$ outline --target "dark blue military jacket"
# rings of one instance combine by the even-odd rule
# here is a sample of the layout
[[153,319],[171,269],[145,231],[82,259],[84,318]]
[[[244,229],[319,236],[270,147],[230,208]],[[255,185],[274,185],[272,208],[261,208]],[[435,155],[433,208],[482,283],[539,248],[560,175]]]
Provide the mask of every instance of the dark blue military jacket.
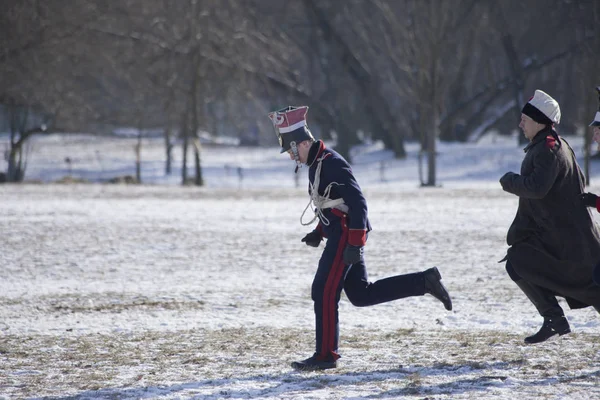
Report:
[[[316,173],[319,161],[322,157],[322,163],[318,191],[321,196],[325,193],[326,188],[333,182],[329,196],[330,200],[342,198],[348,208],[347,215],[347,222],[349,230],[348,243],[357,246],[365,246],[367,234],[371,229],[368,216],[366,200],[359,185],[356,180],[348,163],[340,154],[333,150],[326,148],[324,143],[318,139],[310,148],[307,163],[309,167],[309,180],[311,184],[309,188],[314,185]],[[328,226],[321,217],[317,229],[327,238],[330,227],[340,223],[340,213],[336,210],[328,208],[322,211],[325,218],[330,222]]]

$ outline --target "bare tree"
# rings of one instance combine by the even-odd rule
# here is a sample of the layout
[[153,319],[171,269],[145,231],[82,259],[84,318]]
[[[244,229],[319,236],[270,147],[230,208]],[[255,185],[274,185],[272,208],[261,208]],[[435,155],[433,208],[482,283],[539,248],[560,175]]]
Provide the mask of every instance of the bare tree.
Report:
[[369,37],[371,41],[378,44],[371,53],[372,57],[379,62],[382,68],[387,68],[389,81],[398,97],[398,102],[404,111],[399,117],[403,122],[404,130],[417,132],[423,149],[427,153],[428,167],[427,180],[421,184],[428,186],[436,186],[436,140],[438,136],[439,123],[448,91],[452,89],[456,92],[456,79],[461,76],[473,55],[458,45],[479,28],[475,4],[472,0],[449,2],[408,0],[400,2],[378,0],[376,4],[378,11],[377,17],[369,26],[369,32],[377,32],[379,38],[376,42],[373,33]]
[[[133,125],[141,131],[157,127],[165,131],[165,173],[169,172],[175,132],[179,133],[184,149],[182,182],[186,182],[188,148],[194,157],[194,184],[203,184],[201,154],[211,149],[199,147],[199,131],[242,137],[252,132],[263,143],[275,143],[266,113],[280,106],[300,103],[310,105],[310,127],[322,136],[337,132],[338,150],[347,155],[351,146],[359,142],[358,130],[380,140],[399,157],[404,156],[406,140],[418,140],[427,159],[427,175],[422,184],[436,186],[436,140],[472,140],[491,128],[510,133],[516,124],[515,117],[526,94],[541,86],[561,100],[564,116],[563,131],[580,129],[594,102],[589,88],[598,84],[598,29],[591,16],[598,14],[598,1],[532,0],[526,3],[516,0],[372,0],[282,2],[275,0],[124,0],[117,2],[82,0],[71,4],[58,0],[4,0],[0,5],[0,103],[14,114],[9,165],[12,179],[22,175],[25,162],[22,145],[46,123],[49,131],[107,132],[116,126]],[[546,11],[544,18],[533,18],[540,8]]]

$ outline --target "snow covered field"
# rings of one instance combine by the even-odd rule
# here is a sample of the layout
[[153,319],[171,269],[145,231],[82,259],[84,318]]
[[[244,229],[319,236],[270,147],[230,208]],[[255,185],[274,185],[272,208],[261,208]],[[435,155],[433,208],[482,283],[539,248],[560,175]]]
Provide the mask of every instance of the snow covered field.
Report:
[[[516,210],[517,198],[501,191],[497,179],[508,170],[517,171],[524,152],[513,141],[489,139],[476,145],[440,145],[438,166],[439,188],[419,188],[415,147],[409,146],[407,160],[392,160],[388,153],[373,146],[357,150],[355,172],[367,196],[373,229],[365,252],[371,280],[438,266],[453,298],[454,310],[449,312],[431,296],[415,297],[367,308],[354,308],[343,296],[340,305],[340,363],[336,371],[301,373],[291,370],[289,362],[309,356],[313,350],[313,320],[310,286],[320,251],[303,245],[300,240],[311,228],[300,226],[299,217],[307,202],[305,170],[296,189],[290,160],[273,149],[206,148],[202,155],[207,187],[180,187],[178,152],[173,177],[163,177],[163,154],[160,140],[146,142],[142,153],[144,185],[51,184],[0,185],[0,398],[98,399],[183,398],[206,399],[366,399],[381,398],[460,399],[600,398],[600,316],[592,309],[565,310],[574,333],[537,345],[523,345],[523,337],[538,330],[542,320],[509,278],[499,260],[506,254],[505,234]],[[63,158],[72,158],[71,176],[101,182],[118,175],[133,174],[133,141],[58,135],[36,139],[29,157],[27,179],[51,182],[69,174]],[[592,164],[592,190],[600,194],[600,163]],[[576,137],[569,140],[579,155],[581,149]],[[236,172],[242,166],[242,181]]]

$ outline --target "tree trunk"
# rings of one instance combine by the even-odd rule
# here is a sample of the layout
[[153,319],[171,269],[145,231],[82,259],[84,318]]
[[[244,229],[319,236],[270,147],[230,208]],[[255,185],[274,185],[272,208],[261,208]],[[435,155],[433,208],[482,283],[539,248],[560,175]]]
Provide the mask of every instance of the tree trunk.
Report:
[[142,138],[141,129],[138,128],[138,133],[137,142],[134,148],[136,157],[136,162],[135,166],[136,174],[136,180],[137,184],[142,182],[141,173],[141,149],[142,145],[141,138]]
[[202,173],[201,162],[200,156],[201,148],[200,140],[196,137],[193,142],[194,146],[195,171],[195,180],[194,182],[196,186],[203,186],[204,184]]
[[429,106],[431,110],[430,117],[430,126],[428,130],[427,150],[428,156],[428,173],[427,186],[436,186],[436,147],[438,123],[437,100],[437,58],[433,57],[431,61],[430,70],[431,83],[430,104]]
[[[514,111],[515,121],[520,120],[521,108],[524,104],[524,75],[523,70],[514,46],[512,35],[507,34],[503,36],[502,41],[508,59],[513,80],[513,93],[515,101]],[[528,140],[522,135],[518,135],[519,144],[524,144]]]
[[8,158],[8,167],[6,179],[7,182],[21,182],[24,177],[24,171],[21,170],[21,162],[22,150],[20,146],[18,147],[11,147]]
[[181,133],[183,141],[182,146],[182,185],[187,185],[187,158],[189,138],[188,125],[188,115],[186,111],[183,116],[181,127]]
[[171,129],[170,127],[165,130],[164,134],[165,142],[166,159],[165,168],[165,174],[167,175],[171,175],[172,171],[172,156],[173,144],[171,140],[172,134]]
[[195,175],[194,184],[198,187],[203,185],[202,171],[200,161],[200,144],[198,136],[199,127],[198,108],[198,83],[200,72],[200,68],[199,57],[197,53],[194,53],[192,57],[193,72],[190,95],[191,105],[191,124],[192,136],[194,139],[193,143],[194,149]]

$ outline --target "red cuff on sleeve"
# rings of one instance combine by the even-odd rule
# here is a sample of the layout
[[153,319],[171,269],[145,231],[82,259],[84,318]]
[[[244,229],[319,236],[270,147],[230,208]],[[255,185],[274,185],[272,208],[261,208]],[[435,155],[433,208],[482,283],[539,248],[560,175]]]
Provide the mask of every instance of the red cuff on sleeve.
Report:
[[321,222],[319,222],[315,229],[318,232],[324,237],[324,233]]
[[596,200],[596,208],[599,213],[600,211],[600,198],[599,196]]
[[367,233],[366,229],[350,229],[349,231],[348,242],[350,245],[357,246],[365,246],[367,237]]

